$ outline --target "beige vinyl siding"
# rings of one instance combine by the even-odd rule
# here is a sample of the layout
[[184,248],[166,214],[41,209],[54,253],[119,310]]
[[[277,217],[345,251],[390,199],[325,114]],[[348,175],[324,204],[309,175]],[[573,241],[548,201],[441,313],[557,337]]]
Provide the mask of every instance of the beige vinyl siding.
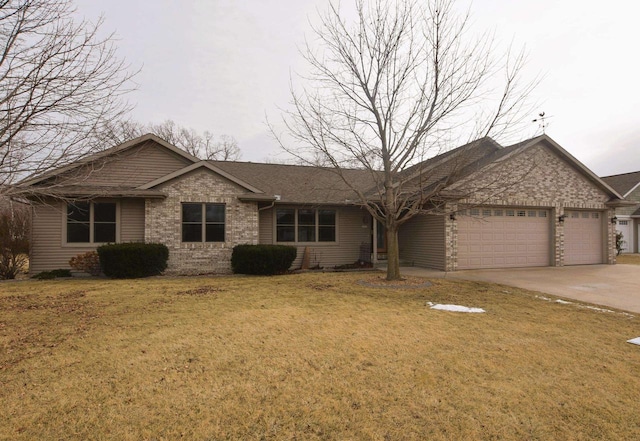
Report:
[[109,158],[106,162],[97,163],[90,167],[84,167],[80,170],[73,170],[61,176],[57,181],[82,185],[117,186],[136,187],[144,184],[183,168],[192,162],[172,152],[152,141],[146,143]]
[[[93,245],[69,246],[63,243],[63,233],[65,226],[64,214],[66,209],[66,203],[58,201],[49,201],[45,204],[33,205],[32,242],[30,257],[30,272],[34,273],[61,268],[69,268],[69,259],[79,254],[96,249]],[[144,241],[144,201],[135,199],[121,199],[120,204],[120,215],[119,220],[120,242]]]
[[144,199],[129,199],[121,199],[120,220],[120,240],[123,242],[144,242],[145,234],[145,203]]
[[259,235],[258,239],[260,244],[273,244],[274,242],[273,222],[274,216],[274,209],[270,208],[258,212],[259,220]]
[[627,207],[620,207],[616,208],[616,215],[631,215],[640,208],[640,185],[639,185],[629,193],[625,198],[628,201],[633,202],[637,202],[638,204],[633,206]]
[[[305,248],[309,248],[311,266],[317,266],[328,268],[338,265],[353,263],[360,258],[360,247],[362,243],[370,245],[371,237],[370,216],[364,211],[355,207],[321,207],[331,209],[336,209],[337,222],[336,231],[337,241],[333,243],[318,242],[311,244],[280,243],[284,245],[290,244],[297,247],[298,251],[296,259],[290,268],[295,269],[300,267]],[[274,208],[260,211],[259,229],[259,243],[275,243],[274,230]],[[285,208],[296,208],[291,205]]]
[[417,215],[401,226],[399,233],[399,238],[400,260],[406,264],[411,264],[422,267],[445,270],[445,222],[443,216],[429,215]]

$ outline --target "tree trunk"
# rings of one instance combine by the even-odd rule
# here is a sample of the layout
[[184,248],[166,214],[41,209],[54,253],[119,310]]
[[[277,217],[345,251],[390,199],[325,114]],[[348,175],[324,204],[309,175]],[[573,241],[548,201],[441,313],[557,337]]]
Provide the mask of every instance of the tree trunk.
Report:
[[398,238],[398,225],[392,224],[387,226],[386,232],[387,234],[387,274],[386,281],[401,280],[399,255]]

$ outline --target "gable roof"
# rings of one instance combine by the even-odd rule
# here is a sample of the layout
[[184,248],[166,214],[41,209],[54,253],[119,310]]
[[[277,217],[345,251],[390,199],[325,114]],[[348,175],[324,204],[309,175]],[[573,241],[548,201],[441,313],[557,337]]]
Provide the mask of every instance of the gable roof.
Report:
[[600,178],[625,197],[633,190],[640,185],[640,171],[635,171],[637,172],[632,172],[608,176]]
[[240,179],[235,176],[230,174],[210,163],[206,161],[200,161],[181,169],[138,187],[138,189],[143,190],[150,189],[166,182],[184,175],[198,169],[202,168],[218,174],[244,188],[254,193],[263,193],[263,191]]
[[33,177],[29,177],[18,183],[17,186],[27,186],[34,185],[43,181],[60,175],[85,165],[90,164],[99,160],[115,154],[120,153],[147,142],[152,141],[165,148],[175,154],[192,162],[196,162],[200,161],[198,158],[177,147],[176,147],[159,137],[150,133],[144,135],[118,145],[96,153],[88,155],[72,163],[43,173]]
[[[70,194],[85,195],[96,194],[107,195],[127,195],[142,197],[162,197],[163,193],[154,187],[196,170],[205,170],[217,174],[247,190],[246,194],[241,197],[245,200],[262,201],[278,201],[282,203],[311,204],[348,204],[358,200],[356,192],[344,182],[335,169],[326,167],[229,161],[202,161],[152,134],[148,134],[84,158],[80,161],[23,181],[18,185],[27,193],[34,190],[34,185],[47,179],[60,175],[73,169],[152,141],[174,154],[189,161],[188,165],[144,184],[107,188],[85,188],[81,185],[60,185],[60,194],[69,189]],[[597,176],[548,136],[542,135],[504,148],[489,137],[481,138],[411,166],[400,172],[398,176],[408,187],[432,188],[438,185],[445,186],[462,180],[466,177],[487,167],[498,163],[542,143],[554,151],[580,173],[611,196],[613,202],[624,198],[604,180]],[[376,185],[380,185],[382,172],[362,169],[344,169],[340,171],[358,191],[372,195],[378,192]]]
[[623,199],[622,195],[595,174],[588,168],[551,138],[550,136],[544,134],[497,150],[492,153],[492,154],[480,159],[473,165],[476,171],[488,165],[497,163],[519,154],[541,143],[552,150],[568,163],[572,167],[590,181],[610,196],[614,200],[618,200]]

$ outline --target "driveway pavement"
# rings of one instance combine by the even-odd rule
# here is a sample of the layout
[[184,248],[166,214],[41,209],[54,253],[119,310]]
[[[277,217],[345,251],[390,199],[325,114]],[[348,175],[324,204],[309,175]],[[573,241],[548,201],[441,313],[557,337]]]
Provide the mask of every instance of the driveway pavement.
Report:
[[410,267],[402,267],[402,273],[408,275],[490,282],[527,289],[576,300],[610,307],[640,314],[640,266],[634,265],[616,264],[618,265],[590,265],[559,267],[507,269],[455,271],[447,273],[439,271]]

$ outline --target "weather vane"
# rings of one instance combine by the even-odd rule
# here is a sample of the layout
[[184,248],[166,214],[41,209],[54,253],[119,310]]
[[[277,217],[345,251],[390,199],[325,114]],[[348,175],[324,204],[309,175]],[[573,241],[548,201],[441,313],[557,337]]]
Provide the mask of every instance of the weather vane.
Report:
[[541,112],[540,114],[539,112],[538,118],[532,120],[532,122],[538,122],[543,134],[547,133],[546,132],[546,129],[548,125],[547,118],[551,118],[551,116],[545,116],[545,112]]

